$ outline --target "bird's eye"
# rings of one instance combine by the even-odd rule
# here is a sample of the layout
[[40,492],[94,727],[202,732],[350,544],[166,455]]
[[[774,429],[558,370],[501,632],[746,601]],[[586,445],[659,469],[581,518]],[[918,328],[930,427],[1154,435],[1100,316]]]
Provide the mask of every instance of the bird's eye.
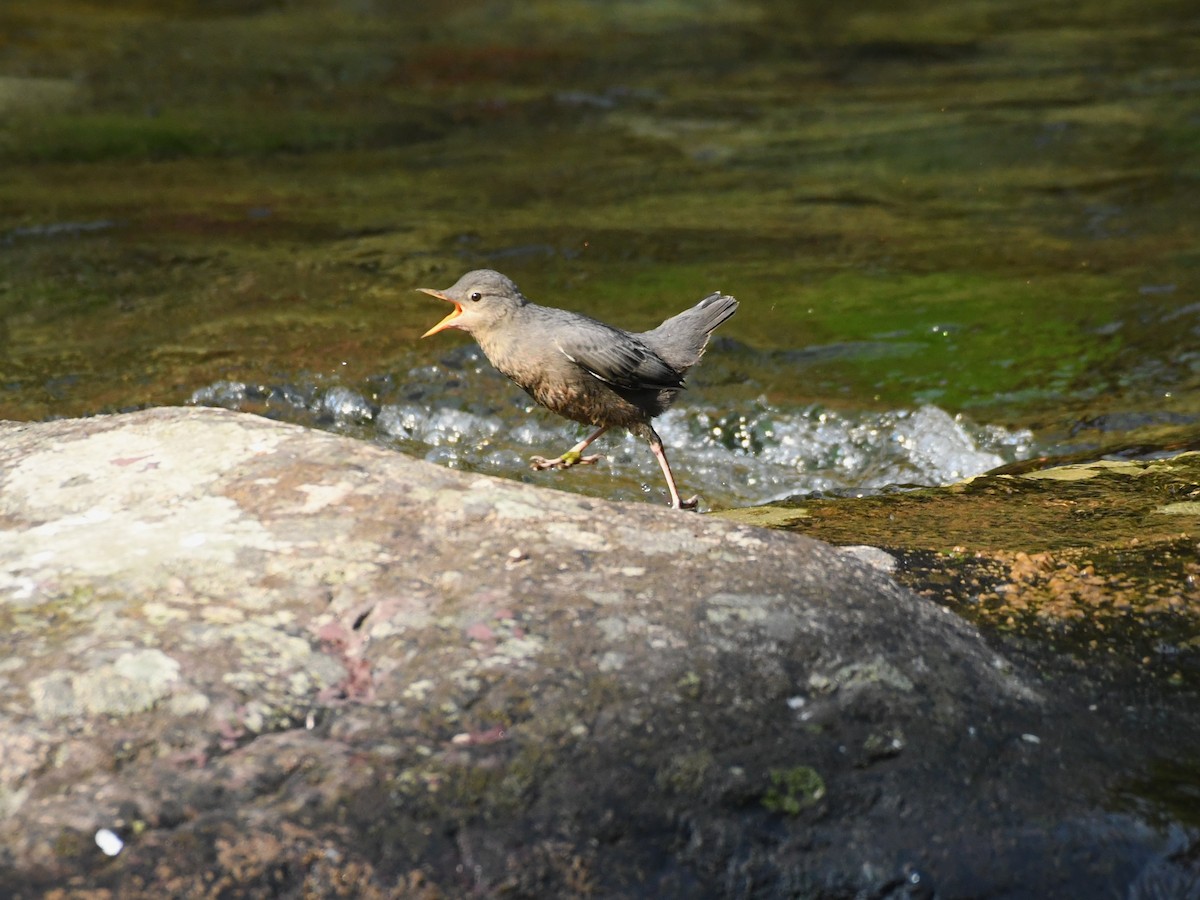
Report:
[[469,294],[469,299],[474,302],[479,302],[482,298],[482,293],[478,291],[474,291]]

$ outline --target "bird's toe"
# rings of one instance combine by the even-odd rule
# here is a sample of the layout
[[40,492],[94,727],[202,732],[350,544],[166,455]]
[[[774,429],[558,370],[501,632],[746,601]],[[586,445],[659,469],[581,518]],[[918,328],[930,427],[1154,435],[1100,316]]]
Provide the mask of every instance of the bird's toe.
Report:
[[589,465],[594,464],[601,459],[601,455],[582,456],[578,451],[573,450],[565,453],[557,458],[549,460],[540,456],[530,457],[530,465],[533,470],[558,469],[565,469],[580,464]]

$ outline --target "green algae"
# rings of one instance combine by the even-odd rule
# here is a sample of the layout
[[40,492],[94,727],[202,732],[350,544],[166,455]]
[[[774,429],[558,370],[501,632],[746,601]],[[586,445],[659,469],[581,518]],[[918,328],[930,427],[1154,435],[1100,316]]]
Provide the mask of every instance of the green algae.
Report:
[[[807,358],[747,356],[721,369],[705,396],[733,407],[756,395],[783,404],[906,406],[924,402],[1063,435],[1073,419],[1128,408],[1196,415],[1198,371],[1184,301],[1196,283],[1194,205],[1200,132],[1179,101],[1196,73],[1177,4],[1088,3],[1068,16],[995,0],[935,9],[812,9],[777,3],[459,4],[440,10],[365,8],[328,0],[310,4],[84,3],[57,1],[0,10],[0,33],[11,35],[0,71],[0,102],[13,113],[0,143],[0,337],[0,417],[39,418],[176,402],[218,379],[275,384],[303,373],[352,384],[437,357],[439,347],[414,342],[428,318],[411,287],[447,283],[470,264],[502,265],[535,297],[638,327],[717,286],[743,298],[745,311],[721,333],[764,350],[825,349]],[[38,232],[63,223],[108,223],[96,231]]]
[[920,547],[950,554],[956,547],[990,551],[1037,552],[1122,545],[1134,539],[1143,542],[1177,539],[1188,526],[1188,518],[1161,515],[1163,508],[1193,494],[1200,483],[1200,453],[1184,453],[1162,461],[1097,461],[1014,475],[990,475],[942,488],[926,488],[852,500],[797,499],[755,508],[720,512],[720,516],[748,523],[793,529],[836,543],[865,543],[893,547]]
[[1200,760],[1192,755],[1181,760],[1158,759],[1151,761],[1146,774],[1142,777],[1127,779],[1118,789],[1117,796],[1122,805],[1140,812],[1149,806],[1159,818],[1173,820],[1194,828],[1200,826]]
[[815,806],[825,797],[827,790],[824,780],[816,770],[807,766],[798,766],[788,769],[772,769],[769,773],[771,785],[763,795],[762,804],[768,810],[790,816],[797,816],[805,810]]

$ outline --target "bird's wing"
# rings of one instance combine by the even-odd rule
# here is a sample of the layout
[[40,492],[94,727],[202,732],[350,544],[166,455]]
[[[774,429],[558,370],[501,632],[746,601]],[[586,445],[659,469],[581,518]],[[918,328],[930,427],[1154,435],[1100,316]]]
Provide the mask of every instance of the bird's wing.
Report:
[[636,336],[595,323],[600,326],[557,335],[556,348],[568,359],[598,379],[616,388],[628,390],[650,390],[679,389],[683,387],[683,377]]

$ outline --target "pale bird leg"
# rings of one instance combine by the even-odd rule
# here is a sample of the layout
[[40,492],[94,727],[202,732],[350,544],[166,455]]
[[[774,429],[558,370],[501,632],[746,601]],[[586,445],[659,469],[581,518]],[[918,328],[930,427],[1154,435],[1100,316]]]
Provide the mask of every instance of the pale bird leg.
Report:
[[538,470],[568,468],[578,464],[591,465],[601,458],[600,455],[582,456],[582,452],[593,442],[606,432],[610,426],[602,426],[590,435],[557,458],[552,460],[548,460],[540,456],[531,457],[530,462],[531,469]]
[[671,469],[667,460],[663,444],[656,432],[648,428],[650,433],[649,437],[650,447],[655,456],[666,479],[671,498],[671,507],[677,509],[695,509],[698,504],[698,497],[695,496],[685,501],[681,499]]

